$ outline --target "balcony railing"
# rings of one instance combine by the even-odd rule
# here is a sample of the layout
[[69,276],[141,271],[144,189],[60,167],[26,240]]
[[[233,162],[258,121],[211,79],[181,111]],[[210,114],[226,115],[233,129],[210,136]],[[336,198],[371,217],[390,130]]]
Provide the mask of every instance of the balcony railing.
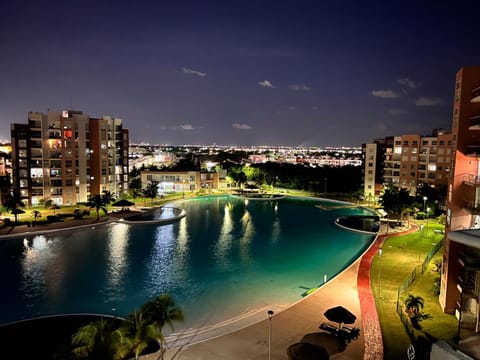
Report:
[[480,203],[472,201],[467,200],[465,203],[464,207],[468,210],[474,215],[476,215],[480,214]]
[[480,157],[480,145],[471,145],[467,146],[467,156],[470,157]]
[[480,177],[476,175],[470,174],[465,174],[463,177],[463,182],[465,185],[472,186],[480,186]]
[[480,87],[478,87],[472,90],[472,95],[471,102],[476,103],[476,102],[480,102]]
[[480,130],[480,115],[478,115],[470,117],[469,121],[469,125],[468,129],[471,130]]

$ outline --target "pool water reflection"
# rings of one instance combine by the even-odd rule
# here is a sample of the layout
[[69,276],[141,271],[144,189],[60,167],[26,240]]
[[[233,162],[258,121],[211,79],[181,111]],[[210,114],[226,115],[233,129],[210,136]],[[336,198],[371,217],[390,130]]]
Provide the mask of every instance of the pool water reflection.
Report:
[[177,222],[166,225],[152,224],[114,224],[90,229],[0,241],[0,270],[2,274],[0,305],[0,323],[52,314],[75,313],[100,313],[125,316],[150,298],[161,293],[170,293],[178,305],[184,309],[186,320],[178,329],[215,323],[251,310],[275,304],[290,304],[300,299],[305,290],[320,285],[325,275],[330,279],[354,261],[372,242],[374,235],[345,230],[336,226],[333,221],[340,216],[370,214],[368,210],[360,208],[341,208],[326,210],[314,206],[322,202],[317,199],[290,198],[274,201],[250,201],[225,196],[221,197],[199,198],[176,203],[175,207],[184,208],[187,215]]

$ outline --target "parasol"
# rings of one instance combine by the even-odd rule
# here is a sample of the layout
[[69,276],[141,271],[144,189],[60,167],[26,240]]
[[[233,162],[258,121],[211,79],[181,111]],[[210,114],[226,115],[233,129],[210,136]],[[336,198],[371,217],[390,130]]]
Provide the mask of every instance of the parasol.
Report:
[[324,313],[324,315],[328,320],[339,323],[340,324],[344,323],[347,324],[352,324],[356,321],[356,316],[350,312],[350,311],[345,308],[341,306],[337,306],[329,309]]

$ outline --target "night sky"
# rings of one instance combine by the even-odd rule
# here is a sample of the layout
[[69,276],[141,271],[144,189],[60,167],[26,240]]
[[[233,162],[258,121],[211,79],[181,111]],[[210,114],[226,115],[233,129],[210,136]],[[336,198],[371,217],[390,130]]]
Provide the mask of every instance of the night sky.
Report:
[[10,122],[26,123],[28,111],[48,112],[75,109],[95,117],[110,115],[123,119],[132,142],[179,145],[186,144],[319,146],[358,146],[377,137],[415,133],[430,134],[433,128],[450,129],[455,73],[463,66],[480,65],[480,1],[324,1],[320,0],[270,1],[194,1],[124,1],[44,1],[1,0],[0,5],[0,139],[10,139]]

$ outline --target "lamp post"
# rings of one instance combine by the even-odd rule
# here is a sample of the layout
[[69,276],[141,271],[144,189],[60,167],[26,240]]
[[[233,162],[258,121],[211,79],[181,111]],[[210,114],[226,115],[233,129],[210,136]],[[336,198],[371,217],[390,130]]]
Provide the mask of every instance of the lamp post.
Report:
[[379,256],[378,274],[378,295],[379,301],[381,298],[381,265],[382,247],[380,247],[378,252]]
[[272,310],[268,310],[267,313],[269,321],[269,329],[268,346],[268,359],[270,360],[271,358],[271,341],[272,325],[271,320],[274,313],[274,311]]

